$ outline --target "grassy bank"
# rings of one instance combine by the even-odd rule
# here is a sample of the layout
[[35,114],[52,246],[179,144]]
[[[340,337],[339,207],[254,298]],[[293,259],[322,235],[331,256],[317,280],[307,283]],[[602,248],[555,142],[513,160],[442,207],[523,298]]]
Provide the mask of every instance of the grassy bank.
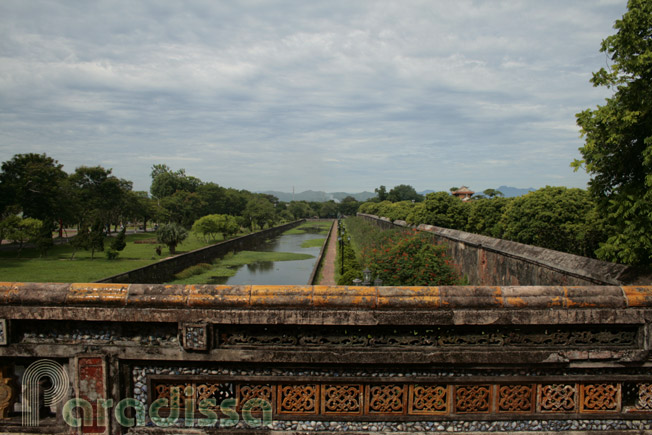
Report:
[[[91,260],[91,251],[78,250],[71,261],[73,250],[71,246],[66,244],[53,246],[46,257],[39,258],[39,250],[32,248],[25,248],[18,259],[16,250],[4,248],[0,252],[0,281],[46,282],[89,282],[93,281],[150,264],[160,260],[170,255],[166,246],[162,245],[162,256],[157,255],[155,250],[158,245],[154,233],[141,233],[126,235],[127,245],[116,260],[107,260],[103,252],[95,252],[95,258]],[[177,247],[177,255],[208,245],[204,241],[190,235],[186,241]],[[106,238],[105,243],[105,248],[109,247],[111,238]]]
[[303,234],[307,233],[327,235],[329,231],[333,221],[308,221],[296,227],[286,231],[282,234]]

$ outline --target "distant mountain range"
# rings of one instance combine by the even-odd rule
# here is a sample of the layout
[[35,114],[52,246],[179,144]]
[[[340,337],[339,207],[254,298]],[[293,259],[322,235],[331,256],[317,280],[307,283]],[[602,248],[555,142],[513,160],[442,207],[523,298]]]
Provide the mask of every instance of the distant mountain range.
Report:
[[[275,191],[263,191],[257,193],[269,194],[277,197],[280,201],[289,202],[293,200],[297,201],[320,202],[325,202],[331,200],[339,202],[348,196],[352,197],[359,201],[365,201],[376,196],[374,192],[365,191],[358,193],[336,192],[330,192],[306,190],[302,192],[293,194],[291,193]],[[505,197],[515,197],[520,196],[537,189],[531,188],[519,188],[507,186],[499,186],[496,190],[502,192]],[[425,190],[417,193],[424,195],[428,193],[436,192],[433,190]],[[481,190],[476,193],[481,193]]]
[[338,202],[349,196],[354,198],[359,201],[364,201],[375,196],[375,193],[366,191],[358,193],[336,192],[332,192],[330,193],[322,191],[315,191],[309,190],[302,192],[293,194],[291,193],[275,191],[270,191],[258,192],[260,193],[273,195],[283,202],[289,202],[293,200],[297,201],[320,202],[325,202],[331,200]]
[[528,193],[529,192],[536,190],[537,189],[531,188],[518,188],[507,186],[501,186],[496,189],[497,190],[503,193],[504,197],[515,197],[524,195]]

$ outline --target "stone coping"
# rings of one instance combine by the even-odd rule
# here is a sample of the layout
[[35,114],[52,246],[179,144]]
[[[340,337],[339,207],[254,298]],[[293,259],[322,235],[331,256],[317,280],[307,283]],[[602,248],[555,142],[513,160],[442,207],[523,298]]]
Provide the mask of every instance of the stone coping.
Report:
[[238,309],[298,309],[315,310],[319,309],[392,310],[506,309],[510,310],[535,309],[563,310],[592,308],[611,309],[642,308],[652,307],[652,286],[450,286],[428,287],[388,287],[249,285],[242,286],[80,283],[42,283],[0,282],[0,306],[39,306],[155,308]]

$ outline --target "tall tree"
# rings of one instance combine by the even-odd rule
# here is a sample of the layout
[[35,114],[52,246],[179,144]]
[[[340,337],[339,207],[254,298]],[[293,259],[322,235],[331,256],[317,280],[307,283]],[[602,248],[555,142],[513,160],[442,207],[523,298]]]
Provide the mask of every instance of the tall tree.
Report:
[[176,171],[172,171],[167,165],[161,164],[157,164],[152,167],[151,175],[152,181],[150,191],[153,197],[157,199],[173,195],[176,191],[184,191],[192,193],[196,192],[203,182],[198,178],[186,175],[185,169],[180,169]]
[[572,165],[577,169],[583,166],[591,176],[590,191],[597,201],[599,210],[615,230],[597,252],[599,258],[633,264],[652,264],[652,3],[648,0],[629,0],[628,11],[613,25],[617,32],[602,41],[601,49],[613,63],[607,68],[602,68],[590,79],[594,86],[603,86],[614,90],[613,94],[604,105],[577,114],[577,120],[585,140],[585,145],[580,149],[583,159],[574,161]]
[[387,195],[387,199],[392,202],[408,201],[412,201],[419,202],[423,201],[423,196],[418,194],[413,187],[409,185],[402,184],[396,186],[390,190],[389,194]]
[[377,199],[379,203],[380,202],[387,200],[387,194],[386,187],[383,185],[380,186],[374,190],[377,195]]
[[42,221],[44,230],[51,231],[55,221],[63,212],[62,185],[67,176],[58,162],[45,154],[30,154],[17,154],[10,160],[2,163],[0,175],[0,214],[4,214],[6,210],[21,211],[25,217],[31,217]]

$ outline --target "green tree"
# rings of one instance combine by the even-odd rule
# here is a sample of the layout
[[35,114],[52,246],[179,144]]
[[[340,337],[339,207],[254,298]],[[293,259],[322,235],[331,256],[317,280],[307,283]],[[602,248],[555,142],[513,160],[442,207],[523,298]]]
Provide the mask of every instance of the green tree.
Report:
[[443,191],[430,193],[426,195],[424,202],[417,204],[407,217],[407,222],[413,224],[427,224],[446,228],[464,230],[467,224],[469,208],[468,204],[453,196]]
[[319,212],[319,218],[333,218],[337,217],[338,209],[338,205],[332,200],[330,200],[322,203]]
[[315,212],[306,201],[291,201],[288,205],[288,211],[293,215],[294,219],[299,219],[308,218],[314,216]]
[[484,195],[489,198],[502,197],[504,196],[502,192],[498,190],[489,188],[491,189],[485,189],[483,192]]
[[595,256],[594,252],[599,241],[605,237],[599,232],[603,226],[599,221],[594,213],[595,205],[587,191],[575,188],[571,189],[564,187],[552,187],[548,186],[513,199],[506,207],[500,224],[504,227],[504,237],[511,240],[555,250],[586,256]]
[[157,164],[152,167],[151,175],[152,181],[150,191],[153,197],[157,199],[173,195],[176,191],[196,192],[202,183],[198,178],[186,175],[185,169],[180,169],[176,171],[172,171],[167,165],[161,164]]
[[648,0],[629,0],[628,11],[615,24],[616,33],[603,40],[600,51],[606,53],[612,63],[608,68],[602,68],[590,79],[594,86],[603,86],[614,90],[613,96],[606,99],[606,104],[577,114],[577,122],[585,139],[585,145],[579,149],[584,159],[574,161],[572,165],[576,170],[583,166],[591,176],[589,188],[598,205],[598,210],[614,231],[597,252],[599,258],[626,263],[648,265],[652,263],[652,3]]
[[123,251],[126,246],[126,227],[123,227],[121,231],[115,236],[111,242],[110,246],[112,250],[117,251]]
[[127,192],[131,190],[131,182],[112,176],[112,169],[106,169],[100,166],[89,167],[81,166],[76,169],[69,179],[78,204],[78,222],[90,222],[94,227],[97,223],[106,227],[116,221],[117,217],[126,206]]
[[43,225],[42,221],[34,218],[21,218],[14,215],[6,218],[0,223],[0,227],[2,227],[1,233],[6,239],[11,240],[19,245],[17,255],[20,257],[25,244],[30,241],[35,241],[39,237],[41,229]]
[[188,232],[185,228],[180,225],[176,223],[172,222],[172,223],[162,225],[158,228],[157,233],[157,238],[158,242],[167,245],[171,254],[174,255],[176,253],[176,249],[177,245],[184,241],[188,237]]
[[182,190],[178,190],[172,195],[164,197],[159,201],[161,208],[162,215],[161,217],[163,221],[175,222],[187,228],[191,227],[194,221],[198,219],[203,205],[197,193],[194,193]]
[[497,238],[502,238],[503,231],[502,216],[507,205],[513,199],[509,198],[495,197],[493,199],[483,198],[475,200],[469,202],[469,213],[466,230],[470,232]]
[[387,200],[387,191],[385,186],[383,185],[380,186],[374,190],[377,195],[377,201],[380,202]]
[[252,231],[257,227],[262,227],[266,224],[272,226],[275,220],[275,210],[273,205],[267,198],[256,196],[249,200],[243,213],[243,216],[248,223]]
[[237,233],[239,229],[239,226],[235,217],[222,214],[213,214],[201,217],[192,225],[192,231],[203,236],[205,240],[216,240],[218,235],[222,235],[222,238],[226,238]]
[[409,185],[402,184],[392,188],[387,196],[387,200],[392,202],[409,201],[419,202],[423,201],[423,196],[418,194],[414,188]]
[[355,216],[361,203],[351,196],[346,196],[340,203],[338,207],[340,214],[347,216]]
[[63,170],[63,165],[45,154],[31,154],[17,154],[10,160],[2,163],[0,175],[0,216],[13,212],[22,211],[23,216],[38,219],[42,222],[43,235],[48,235],[51,239],[51,233],[55,227],[55,221],[66,213],[65,207],[69,203],[64,200],[63,185],[68,176]]

